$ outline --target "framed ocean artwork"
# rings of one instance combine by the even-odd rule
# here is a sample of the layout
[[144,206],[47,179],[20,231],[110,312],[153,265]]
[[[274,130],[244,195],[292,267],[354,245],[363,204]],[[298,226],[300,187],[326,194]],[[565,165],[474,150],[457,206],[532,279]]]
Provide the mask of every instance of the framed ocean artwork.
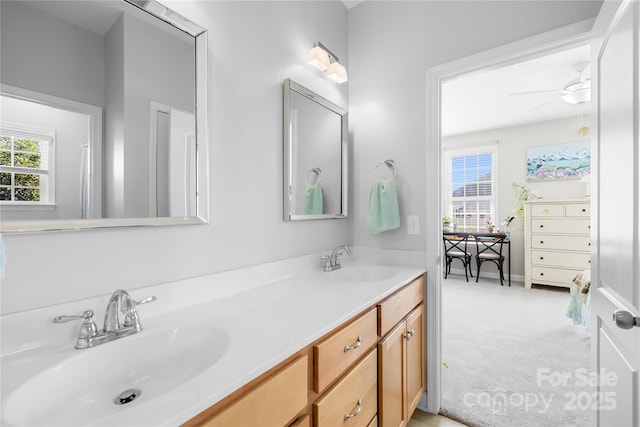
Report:
[[590,174],[591,161],[590,160],[590,141],[583,141],[579,142],[546,146],[530,147],[527,150],[527,181],[559,180],[560,179],[578,179],[586,175]]

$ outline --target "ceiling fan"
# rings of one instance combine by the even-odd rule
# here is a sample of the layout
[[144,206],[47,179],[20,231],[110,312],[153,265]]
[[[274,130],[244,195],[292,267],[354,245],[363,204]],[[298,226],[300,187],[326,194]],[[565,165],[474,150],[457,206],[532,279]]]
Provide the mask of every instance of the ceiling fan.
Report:
[[543,93],[552,92],[559,93],[559,96],[555,97],[548,101],[538,106],[533,110],[540,108],[549,103],[559,99],[569,104],[577,105],[578,104],[583,104],[591,100],[591,78],[590,65],[587,61],[576,65],[575,67],[578,77],[569,81],[564,85],[563,89],[549,90],[532,91],[512,93],[512,95],[520,95],[536,93]]

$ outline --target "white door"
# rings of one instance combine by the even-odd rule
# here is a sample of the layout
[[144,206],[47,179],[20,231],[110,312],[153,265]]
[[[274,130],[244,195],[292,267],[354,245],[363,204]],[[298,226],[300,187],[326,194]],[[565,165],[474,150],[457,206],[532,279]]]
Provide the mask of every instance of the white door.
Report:
[[596,243],[592,255],[592,346],[599,375],[597,392],[591,397],[592,408],[597,410],[598,426],[616,426],[627,427],[640,425],[640,380],[638,372],[640,368],[640,203],[639,88],[639,63],[640,49],[639,36],[640,0],[626,0],[622,2],[605,1],[594,26],[593,57],[592,71],[594,88],[594,136],[593,159],[597,182],[593,236]]

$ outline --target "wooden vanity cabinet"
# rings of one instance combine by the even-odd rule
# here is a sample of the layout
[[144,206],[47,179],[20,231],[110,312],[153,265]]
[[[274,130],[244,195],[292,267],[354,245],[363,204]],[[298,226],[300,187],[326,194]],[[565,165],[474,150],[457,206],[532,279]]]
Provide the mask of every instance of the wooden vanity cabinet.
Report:
[[193,418],[182,426],[230,427],[266,426],[283,427],[372,427],[404,427],[416,407],[425,389],[424,352],[424,296],[424,276],[420,276],[388,297],[343,324],[252,382]]
[[378,384],[379,392],[378,415],[380,427],[402,427],[407,425],[408,421],[416,408],[425,389],[424,344],[424,310],[423,297],[424,281],[421,277],[379,305],[379,322],[382,331],[388,330],[390,322],[384,318],[385,313],[395,320],[400,319],[382,339],[378,345],[379,362],[378,367]]

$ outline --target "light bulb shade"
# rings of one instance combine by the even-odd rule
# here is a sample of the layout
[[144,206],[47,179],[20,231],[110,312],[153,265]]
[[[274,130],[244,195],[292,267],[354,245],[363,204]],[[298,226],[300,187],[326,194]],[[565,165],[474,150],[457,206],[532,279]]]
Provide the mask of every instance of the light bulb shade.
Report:
[[327,77],[331,79],[340,84],[346,82],[348,79],[347,73],[345,67],[337,61],[330,64],[327,70]]
[[330,61],[328,53],[319,46],[314,46],[310,51],[308,55],[308,62],[320,70],[323,71],[327,70],[330,65]]

